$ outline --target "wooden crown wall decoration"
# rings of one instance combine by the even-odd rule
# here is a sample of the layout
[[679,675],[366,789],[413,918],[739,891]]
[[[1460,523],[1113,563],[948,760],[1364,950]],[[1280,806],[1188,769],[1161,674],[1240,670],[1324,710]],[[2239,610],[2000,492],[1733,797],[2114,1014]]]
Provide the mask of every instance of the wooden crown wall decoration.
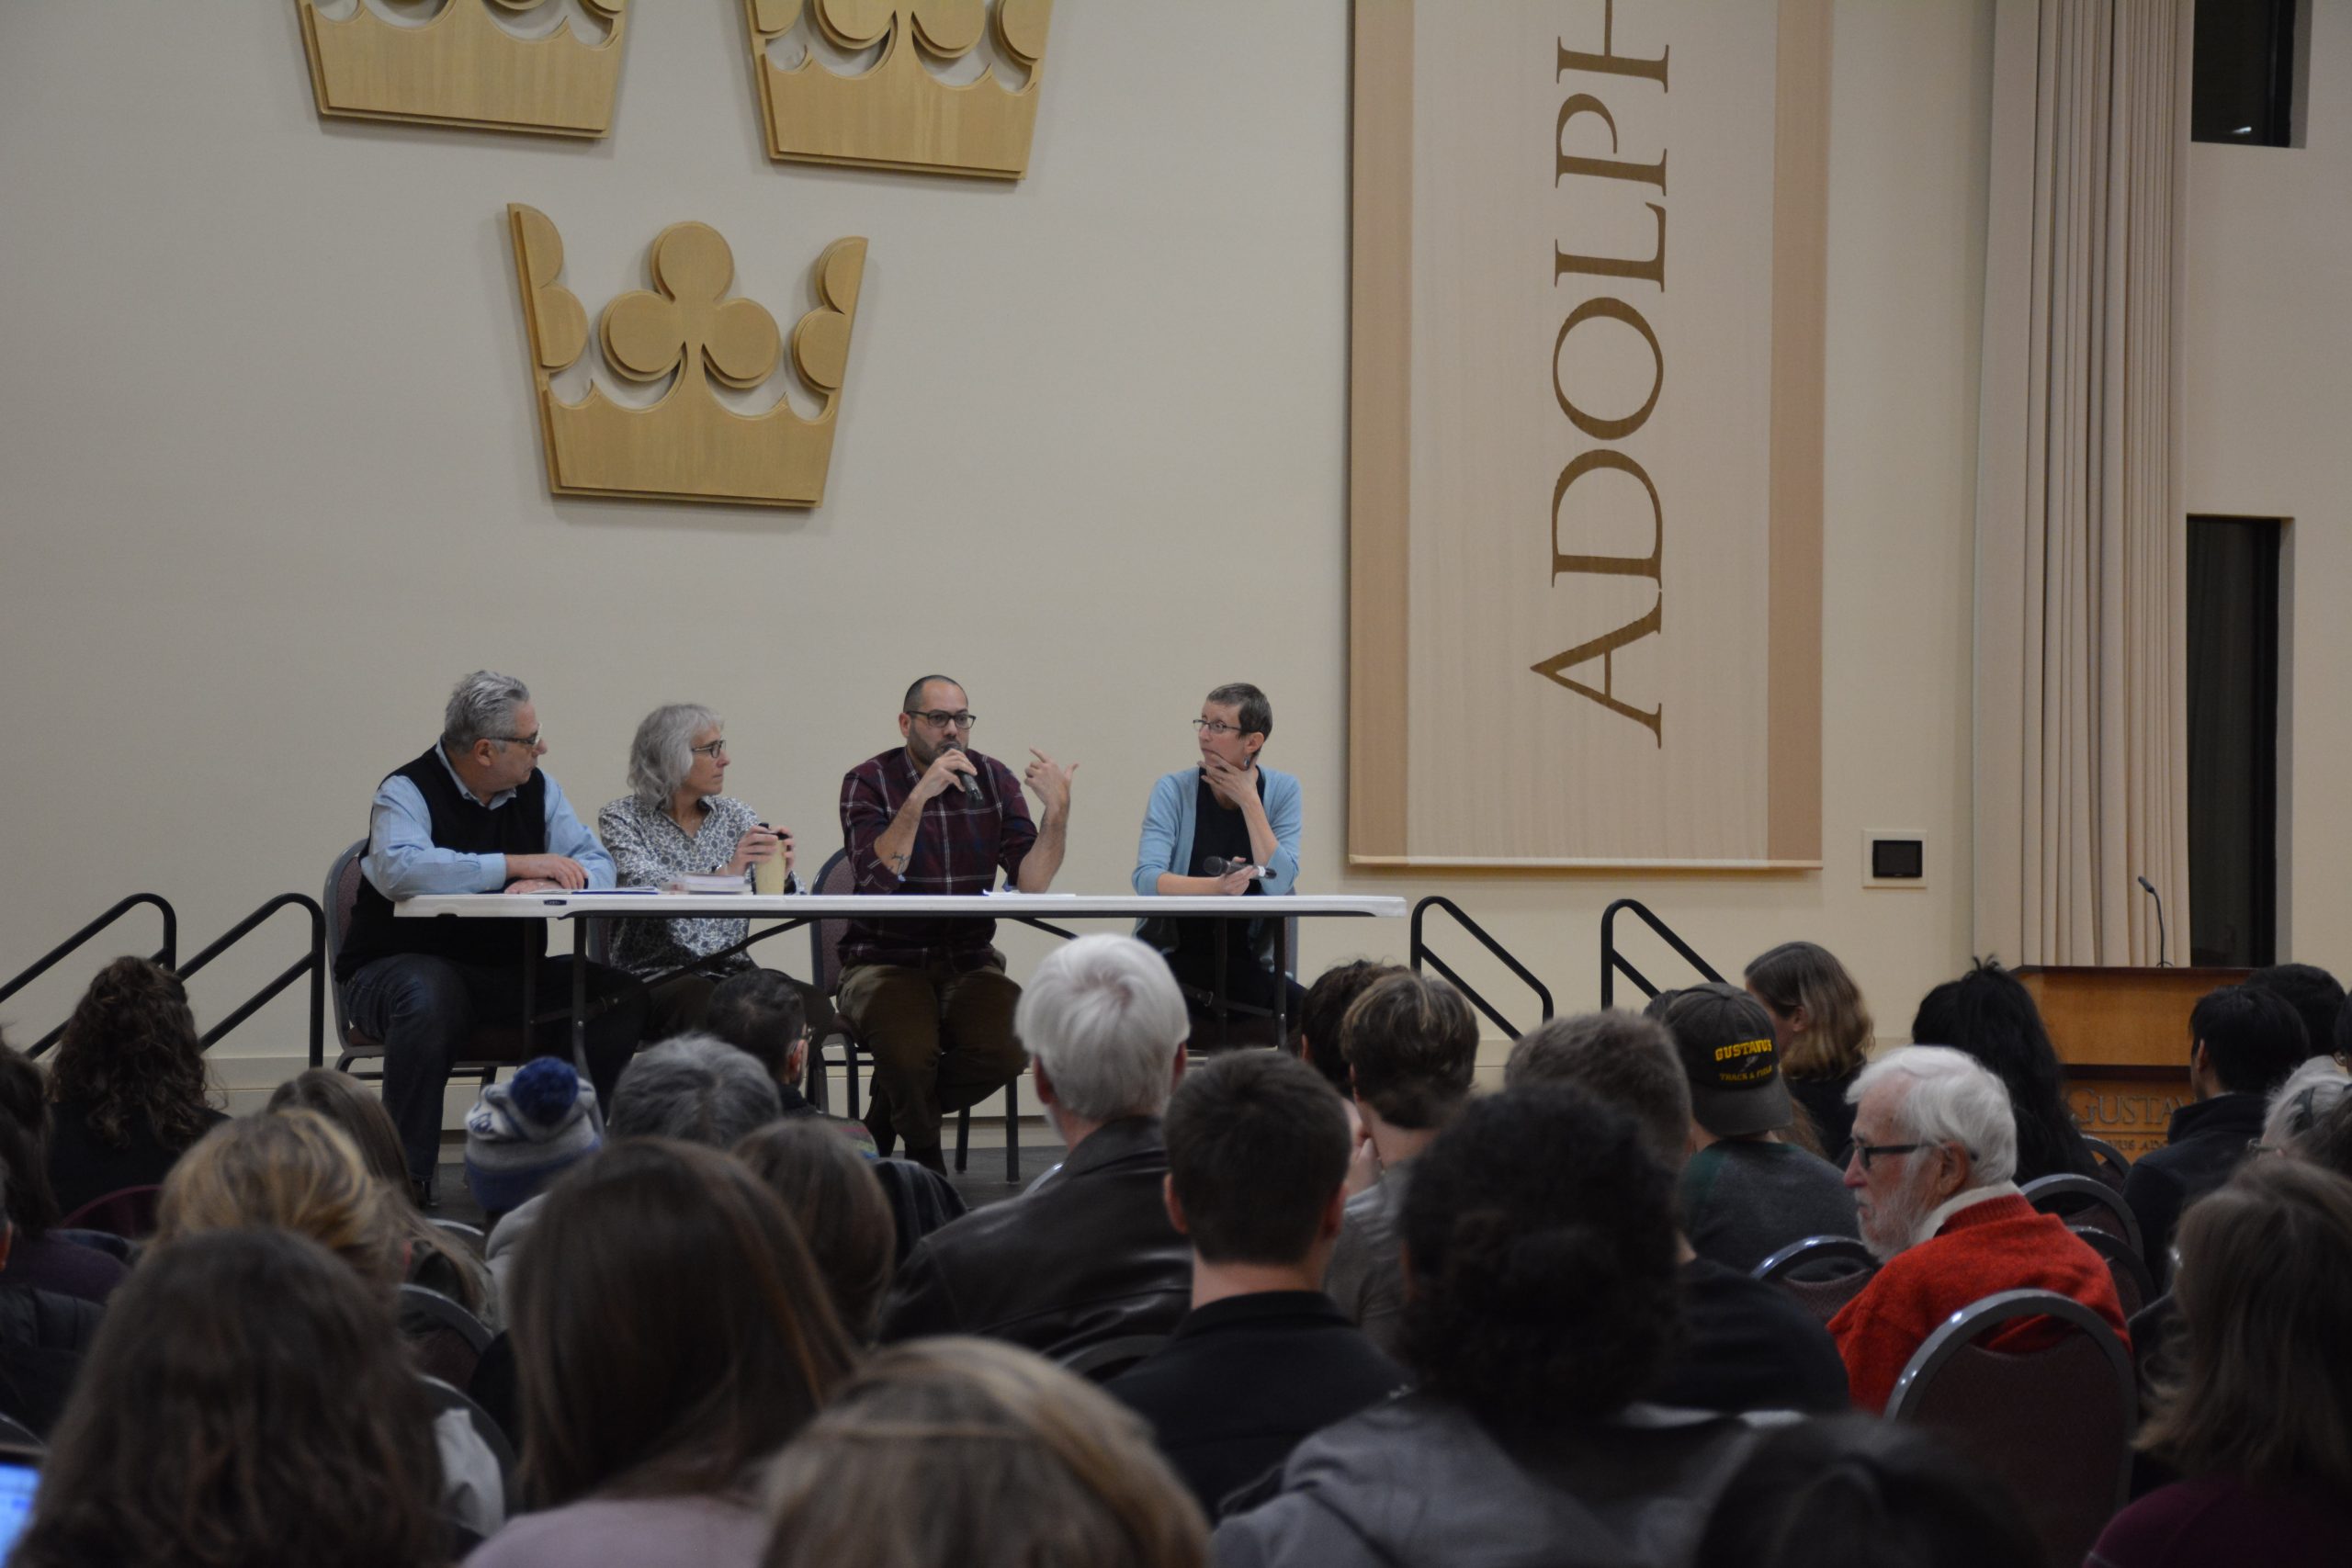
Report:
[[[861,74],[843,76],[828,70],[811,56],[788,72],[775,66],[767,49],[798,20],[805,0],[743,0],[771,158],[1015,179],[1026,174],[1053,0],[998,0],[991,16],[979,0],[808,0],[815,28],[833,45],[851,51],[883,45],[879,62]],[[1009,89],[990,72],[967,85],[948,85],[925,70],[924,58],[943,64],[964,57],[978,45],[984,26],[991,28],[1004,51],[1028,67],[1030,80],[1018,91]]]
[[822,500],[866,251],[864,237],[837,239],[814,265],[819,303],[796,324],[788,345],[797,372],[825,403],[816,420],[802,419],[783,399],[763,413],[743,416],[718,402],[708,379],[740,389],[760,386],[775,369],[782,349],[775,318],[752,299],[725,297],[735,274],[731,251],[716,230],[695,221],[665,228],[650,248],[653,290],[626,292],[606,305],[597,328],[605,359],[616,375],[648,384],[676,377],[659,402],[643,410],[613,403],[593,383],[582,402],[566,404],[554,394],[550,378],[576,364],[587,346],[587,318],[577,298],[557,282],[565,260],[559,231],[544,214],[519,203],[507,209],[529,344],[550,487],[557,493],[813,507]]
[[569,17],[545,36],[526,38],[511,33],[492,18],[490,5],[518,15],[559,5],[562,0],[443,0],[442,9],[422,27],[390,23],[358,0],[352,14],[338,21],[320,14],[316,0],[297,0],[318,111],[323,117],[348,117],[594,138],[605,135],[610,127],[623,51],[628,0],[582,0],[611,25],[608,38],[592,44],[574,35]]

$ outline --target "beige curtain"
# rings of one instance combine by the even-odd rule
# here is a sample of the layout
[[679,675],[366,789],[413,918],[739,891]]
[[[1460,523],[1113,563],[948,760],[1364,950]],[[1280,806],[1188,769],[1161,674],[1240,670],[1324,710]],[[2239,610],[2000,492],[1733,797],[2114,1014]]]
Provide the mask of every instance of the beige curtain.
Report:
[[2156,915],[2136,879],[2143,874],[2162,894],[2176,963],[2187,959],[2186,525],[2180,453],[2184,209],[2192,0],[1998,0],[1978,489],[1975,796],[1975,947],[2016,964],[2135,964],[2157,960]]

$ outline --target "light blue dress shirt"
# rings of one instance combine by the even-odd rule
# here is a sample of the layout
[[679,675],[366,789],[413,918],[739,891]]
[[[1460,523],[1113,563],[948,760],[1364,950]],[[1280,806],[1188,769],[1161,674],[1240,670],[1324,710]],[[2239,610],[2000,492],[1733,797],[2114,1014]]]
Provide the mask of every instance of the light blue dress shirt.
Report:
[[[361,865],[369,882],[383,895],[394,900],[424,895],[499,892],[509,880],[504,854],[460,852],[434,843],[429,809],[419,789],[406,778],[396,773],[383,781],[371,803],[369,847]],[[615,864],[601,843],[578,818],[557,782],[544,774],[546,852],[573,859],[586,871],[589,890],[608,890],[616,886]],[[470,795],[438,743],[432,752],[461,791]],[[493,811],[509,804],[516,792],[511,788],[492,795],[485,806]]]

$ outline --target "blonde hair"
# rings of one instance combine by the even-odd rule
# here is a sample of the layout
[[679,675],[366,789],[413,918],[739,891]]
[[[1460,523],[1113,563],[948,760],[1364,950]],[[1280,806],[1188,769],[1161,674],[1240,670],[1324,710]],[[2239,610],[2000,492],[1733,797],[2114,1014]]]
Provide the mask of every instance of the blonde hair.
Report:
[[397,1213],[390,1191],[368,1170],[352,1137],[322,1115],[304,1109],[287,1109],[253,1115],[219,1125],[177,1161],[165,1179],[159,1202],[157,1245],[211,1230],[269,1225],[311,1238],[346,1261],[363,1279],[390,1292],[402,1275]]
[[1780,943],[1750,962],[1743,975],[1747,985],[1778,1018],[1787,1018],[1801,1008],[1808,1014],[1808,1028],[1792,1034],[1781,1055],[1783,1070],[1792,1078],[1838,1080],[1858,1071],[1866,1062],[1873,1038],[1873,1021],[1857,984],[1835,955],[1809,941]]
[[1156,1450],[1140,1420],[1095,1387],[1025,1350],[978,1339],[948,1337],[911,1342],[876,1353],[775,1461],[766,1491],[774,1528],[765,1567],[846,1560],[883,1568],[1204,1568],[1208,1560],[1205,1525],[1198,1506]]

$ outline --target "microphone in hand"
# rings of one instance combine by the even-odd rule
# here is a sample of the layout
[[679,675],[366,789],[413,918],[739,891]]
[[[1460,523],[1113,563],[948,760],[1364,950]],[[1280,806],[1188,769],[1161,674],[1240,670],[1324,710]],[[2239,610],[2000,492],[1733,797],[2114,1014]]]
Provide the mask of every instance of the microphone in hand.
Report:
[[[980,784],[976,773],[959,773],[955,775],[967,799],[977,802],[980,796]],[[966,754],[961,747],[950,744],[943,749],[944,752],[961,756]]]

